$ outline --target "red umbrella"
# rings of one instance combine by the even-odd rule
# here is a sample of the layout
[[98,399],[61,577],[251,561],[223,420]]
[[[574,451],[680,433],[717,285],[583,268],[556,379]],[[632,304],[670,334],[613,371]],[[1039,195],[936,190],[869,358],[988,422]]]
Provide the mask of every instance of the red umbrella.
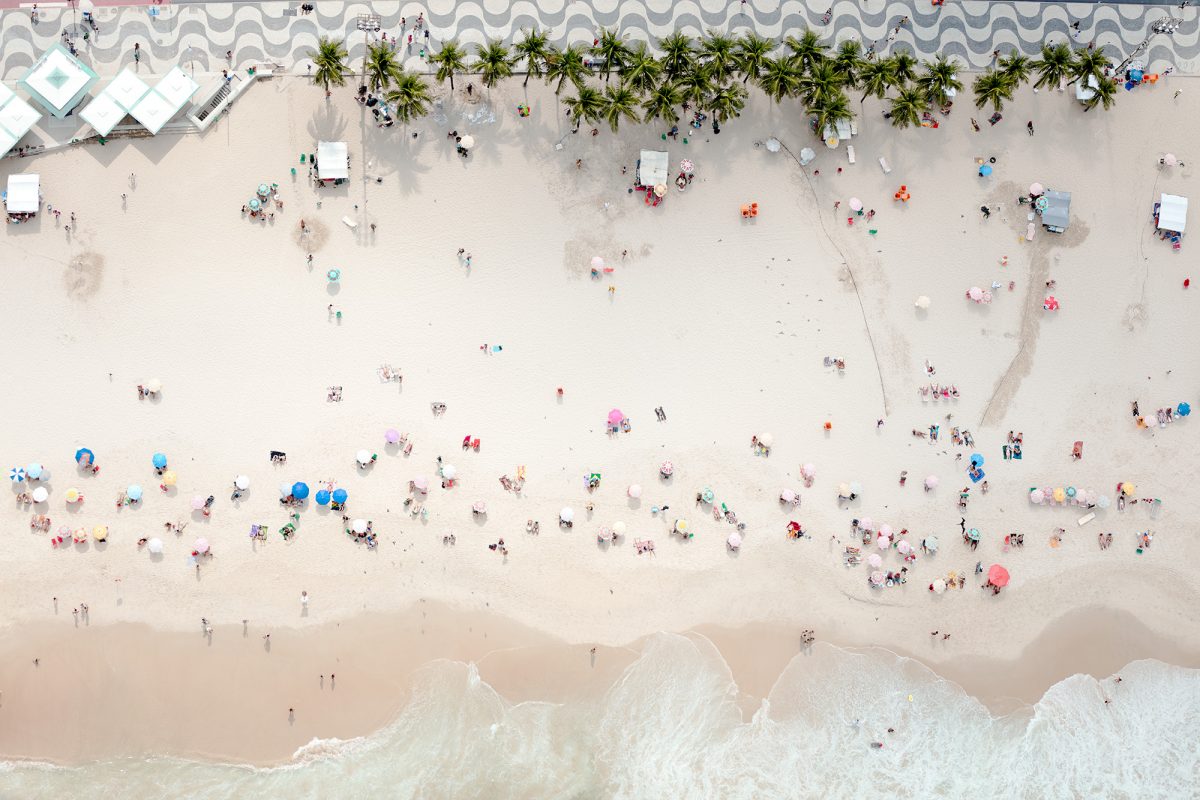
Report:
[[988,583],[998,587],[1004,587],[1009,583],[1010,577],[1008,570],[999,564],[994,564],[989,568],[988,575]]

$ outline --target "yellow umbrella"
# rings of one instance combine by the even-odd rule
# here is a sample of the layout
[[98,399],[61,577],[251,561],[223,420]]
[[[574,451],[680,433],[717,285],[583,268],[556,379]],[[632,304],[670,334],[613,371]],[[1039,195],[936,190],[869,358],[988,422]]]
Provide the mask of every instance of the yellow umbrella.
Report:
[[175,472],[167,469],[162,476],[162,483],[166,486],[174,486],[177,481],[177,476]]
[[102,525],[94,527],[93,534],[94,538],[98,541],[105,541],[107,537],[108,531],[107,527]]
[[74,504],[80,499],[80,494],[78,490],[73,487],[66,492],[65,499],[67,503]]
[[1137,488],[1132,483],[1124,482],[1121,487],[1123,493],[1128,496],[1133,496]]
[[1063,488],[1059,487],[1054,489],[1053,495],[1053,499],[1057,502],[1063,502],[1066,496],[1065,492]]
[[688,529],[688,524],[686,520],[679,519],[675,523],[675,530],[680,533],[686,533]]

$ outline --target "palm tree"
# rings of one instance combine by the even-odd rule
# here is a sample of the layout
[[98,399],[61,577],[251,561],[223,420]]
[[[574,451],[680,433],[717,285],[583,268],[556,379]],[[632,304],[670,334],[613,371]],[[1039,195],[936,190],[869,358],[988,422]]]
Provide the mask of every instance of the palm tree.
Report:
[[758,81],[762,74],[774,46],[772,42],[754,33],[748,33],[738,40],[735,55],[737,70],[743,74],[743,85],[748,84],[751,79]]
[[641,121],[638,111],[638,95],[624,83],[616,86],[606,86],[604,93],[604,104],[601,116],[609,123],[613,133],[617,132],[620,121],[624,119],[636,124]]
[[1000,59],[998,65],[1001,73],[1011,80],[1014,90],[1018,88],[1020,84],[1027,81],[1031,72],[1031,59],[1024,55],[1015,52]]
[[522,86],[527,86],[530,77],[541,78],[545,71],[548,53],[548,39],[546,33],[533,30],[526,30],[523,40],[514,44],[514,49],[518,57],[525,59],[526,67],[526,76]]
[[327,97],[331,96],[331,87],[340,87],[346,84],[346,78],[351,73],[346,63],[348,56],[343,40],[333,40],[328,37],[322,37],[318,40],[317,49],[309,52],[315,68],[312,76],[314,82],[324,87]]
[[898,85],[894,62],[890,57],[865,62],[857,75],[864,95],[860,98],[860,106],[865,102],[866,97],[871,96],[882,100],[889,89]]
[[394,80],[394,88],[386,95],[386,99],[393,108],[396,116],[401,122],[406,124],[425,115],[432,100],[429,86],[422,76],[402,70],[400,75]]
[[990,102],[996,112],[1001,111],[1004,102],[1011,100],[1015,89],[1011,79],[1002,73],[990,68],[985,72],[976,77],[973,86],[976,107],[981,109]]
[[630,55],[630,50],[615,31],[601,29],[598,38],[598,42],[590,51],[601,58],[599,70],[607,83],[612,71],[622,71]]
[[963,84],[957,77],[959,66],[943,55],[939,55],[933,62],[925,61],[923,65],[923,73],[917,78],[916,85],[924,94],[928,102],[935,106],[944,106],[949,100],[950,89],[956,92],[963,90]]
[[806,104],[811,105],[819,105],[826,97],[842,92],[842,82],[831,61],[825,60],[817,63],[800,81],[800,92]]
[[695,59],[695,54],[691,38],[680,32],[676,32],[658,41],[658,49],[662,53],[661,60],[665,75],[668,80],[675,80],[681,76],[690,69]]
[[858,86],[860,71],[866,62],[861,53],[861,42],[852,39],[842,42],[832,60],[834,70],[843,85],[850,88],[854,88]]
[[1094,109],[1098,105],[1102,105],[1105,110],[1109,109],[1114,105],[1118,86],[1116,82],[1106,77],[1099,79],[1096,86],[1092,88],[1093,94],[1084,104],[1084,112]]
[[1041,88],[1058,85],[1072,74],[1073,55],[1070,46],[1064,42],[1054,45],[1044,44],[1039,58],[1032,62],[1032,67],[1039,74],[1034,88]]
[[545,76],[547,83],[556,82],[555,94],[558,95],[568,80],[578,89],[582,89],[586,79],[591,73],[590,68],[585,64],[583,46],[576,44],[572,44],[561,50],[555,48],[551,49],[547,57],[547,66]]
[[816,132],[818,137],[823,137],[826,128],[836,129],[837,123],[850,121],[855,117],[849,105],[849,100],[845,93],[839,91],[829,95],[819,102],[806,106],[806,113],[815,116]]
[[513,73],[513,65],[516,59],[504,44],[497,38],[489,41],[483,45],[478,46],[477,61],[482,83],[489,89],[495,86],[500,80],[511,77]]
[[1081,49],[1076,51],[1071,70],[1073,77],[1072,83],[1078,80],[1093,76],[1101,83],[1105,78],[1104,72],[1109,60],[1102,54],[1103,46],[1092,49]]
[[737,40],[724,34],[709,31],[708,35],[701,40],[699,56],[708,69],[709,76],[714,82],[721,83],[732,76],[739,63],[738,48]]
[[928,102],[927,95],[918,88],[904,88],[899,91],[896,97],[891,99],[889,112],[891,116],[892,125],[898,128],[906,128],[912,126],[919,126],[922,113],[928,109]]
[[707,107],[711,111],[713,119],[713,129],[715,133],[720,133],[719,124],[725,122],[734,117],[739,116],[744,107],[748,92],[744,85],[731,82],[718,87],[707,102]]
[[368,44],[367,54],[364,64],[364,73],[369,87],[372,92],[384,91],[399,78],[403,71],[401,64],[396,60],[394,52],[390,46],[382,43]]
[[903,87],[915,79],[917,62],[915,58],[907,51],[900,51],[889,57],[892,62],[896,78],[896,85]]
[[652,89],[642,103],[642,108],[644,112],[644,121],[648,123],[656,119],[672,124],[678,122],[680,116],[676,110],[682,105],[683,99],[681,92],[675,84],[667,81]]
[[567,109],[573,120],[575,129],[578,130],[582,122],[592,123],[598,121],[605,107],[604,98],[597,89],[585,85],[578,87],[577,96],[563,98],[562,103]]
[[648,94],[657,84],[663,72],[662,64],[651,54],[645,42],[639,42],[630,53],[621,73],[622,81],[639,95]]
[[449,80],[451,91],[454,91],[454,75],[463,73],[467,71],[466,55],[459,44],[452,40],[443,43],[439,51],[429,56],[430,64],[436,66],[435,78],[439,81]]
[[707,66],[696,62],[692,67],[679,77],[675,83],[684,102],[693,104],[699,107],[712,92],[712,85]]
[[792,52],[792,56],[805,71],[810,71],[814,66],[827,58],[826,50],[828,46],[822,43],[818,34],[810,30],[806,30],[799,39],[790,35],[785,42]]
[[790,57],[781,56],[776,58],[769,58],[765,60],[757,82],[762,91],[778,103],[785,97],[795,96],[800,90],[802,73],[799,68]]

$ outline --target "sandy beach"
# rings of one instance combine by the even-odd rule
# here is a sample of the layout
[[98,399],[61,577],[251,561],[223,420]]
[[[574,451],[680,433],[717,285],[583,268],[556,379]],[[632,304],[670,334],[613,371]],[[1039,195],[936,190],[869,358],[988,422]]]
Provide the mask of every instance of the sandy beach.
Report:
[[[64,213],[6,229],[1,246],[7,273],[0,311],[24,344],[10,355],[6,466],[43,463],[49,502],[0,508],[6,542],[1,551],[0,754],[67,764],[150,753],[249,764],[281,764],[312,739],[365,737],[397,718],[416,672],[433,660],[475,662],[484,681],[513,703],[603,695],[658,632],[702,634],[725,657],[749,719],[813,630],[817,648],[878,648],[916,660],[1001,714],[1034,704],[1051,685],[1080,672],[1104,679],[1138,658],[1200,668],[1195,522],[1197,433],[1190,418],[1141,430],[1129,413],[1196,401],[1200,364],[1191,352],[1190,241],[1177,253],[1154,236],[1151,207],[1161,192],[1200,196],[1188,146],[1200,113],[1185,77],[1162,86],[1123,95],[1116,110],[1084,114],[1068,94],[1022,90],[999,125],[973,132],[966,101],[935,129],[892,130],[869,99],[860,114],[856,164],[814,139],[793,102],[776,105],[753,90],[745,112],[715,136],[706,128],[668,146],[671,162],[694,160],[696,181],[652,208],[629,189],[639,150],[664,146],[656,125],[572,135],[550,89],[513,80],[487,94],[496,121],[470,124],[480,102],[445,92],[441,118],[381,131],[345,90],[329,99],[301,78],[263,79],[208,133],[93,143],[3,165],[40,174],[45,201]],[[908,568],[905,585],[871,589],[867,564],[844,566],[844,547],[861,544],[850,523],[866,516],[942,546],[905,563],[894,548],[881,552],[885,570]],[[347,515],[372,521],[377,550],[348,539],[341,514],[306,502],[294,538],[281,539],[280,483],[332,481],[349,492]],[[1030,504],[1030,487],[1080,487],[1112,496],[1121,481],[1162,502],[1107,508],[1079,527],[1085,509]],[[1027,207],[1015,203],[1032,182],[1073,192],[1070,229],[1024,241]],[[349,142],[352,180],[340,188],[314,189],[298,156],[336,138]],[[107,542],[55,547],[28,526],[36,512],[70,528],[109,526]],[[262,182],[277,183],[284,205],[269,222],[248,221],[239,210]],[[746,526],[738,553],[725,546],[733,527],[694,497],[706,488]],[[999,596],[981,588],[975,565],[1004,564],[1013,578]],[[426,520],[407,513],[408,481],[429,478]],[[165,452],[179,484],[161,492],[150,455]],[[972,452],[986,456],[987,494],[965,475]],[[471,132],[478,144],[468,160],[457,156],[447,131]],[[926,586],[955,569],[967,585],[936,596]],[[80,471],[71,458],[80,446],[95,451],[99,473]],[[922,400],[920,385],[954,385],[957,399]],[[132,483],[146,490],[140,504],[118,508],[114,501]],[[967,301],[966,289],[997,284],[990,306]],[[1023,434],[1023,459],[1002,457],[1010,430]],[[629,433],[605,434],[612,408],[629,416]],[[624,540],[599,546],[599,528],[624,522]],[[453,487],[439,486],[437,458],[458,468]],[[977,551],[960,541],[960,520],[982,532]],[[846,212],[853,196],[876,213],[869,223]],[[216,496],[211,517],[191,510],[192,497]],[[407,434],[412,453],[384,441],[389,427]],[[165,540],[161,558],[136,545],[143,536]],[[136,386],[160,378],[160,397],[140,399]],[[769,458],[754,452],[751,436],[773,435]],[[840,482],[862,485],[852,503],[837,499]],[[210,542],[213,556],[190,560],[197,536]],[[588,274],[594,255],[614,269],[597,280]],[[242,498],[229,499],[237,474],[252,479]],[[687,519],[694,539],[669,535],[676,519]],[[969,429],[974,447],[954,444],[951,427]],[[1177,152],[1188,166],[1160,168],[1163,152]],[[818,158],[805,168],[792,155],[811,145]],[[798,510],[779,503],[783,489],[799,491]],[[401,383],[380,380],[383,364],[403,372]],[[977,160],[995,157],[993,175],[979,178]],[[1062,307],[1043,311],[1047,280]],[[368,468],[354,464],[362,447],[379,456]],[[497,480],[526,474],[519,495]],[[572,529],[556,524],[562,507],[575,510]],[[807,537],[788,538],[788,521],[802,521]],[[638,556],[633,542],[651,539],[656,551]],[[762,210],[751,222],[738,213],[750,201]],[[939,424],[939,441],[911,435]],[[809,488],[799,470],[817,466]]]

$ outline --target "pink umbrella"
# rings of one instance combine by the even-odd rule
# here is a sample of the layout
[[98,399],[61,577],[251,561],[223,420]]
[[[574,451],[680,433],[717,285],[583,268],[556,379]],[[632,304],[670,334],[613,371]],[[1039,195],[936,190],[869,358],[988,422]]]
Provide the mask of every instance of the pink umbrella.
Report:
[[801,474],[808,479],[812,479],[815,475],[815,465],[811,463],[805,463],[801,469]]
[[780,495],[780,500],[785,503],[793,503],[796,498],[796,493],[790,489],[783,489]]
[[1039,489],[1033,489],[1029,495],[1030,502],[1034,504],[1040,504],[1044,502],[1046,496],[1043,490]]
[[625,419],[625,415],[618,409],[614,408],[608,413],[608,423],[611,425],[616,425],[620,423]]
[[881,537],[891,538],[893,533],[893,527],[886,523],[879,526],[878,532]]
[[1039,195],[1044,194],[1044,188],[1042,184],[1035,182],[1030,185],[1029,190],[1030,195]]
[[882,566],[882,557],[878,554],[870,554],[867,559],[868,565],[873,568],[878,568]]
[[864,517],[859,520],[859,527],[864,530],[869,531],[873,531],[875,526],[873,520],[869,517]]
[[983,290],[979,287],[972,287],[967,290],[967,297],[976,302],[981,302],[983,295]]
[[399,432],[395,429],[390,428],[385,431],[385,441],[390,444],[394,444],[399,442],[400,436]]
[[933,475],[930,475],[925,478],[924,484],[927,489],[933,489],[937,487],[939,480],[937,476]]
[[1054,311],[1059,308],[1059,301],[1052,295],[1045,298],[1043,306],[1045,310]]
[[428,491],[428,482],[426,477],[422,476],[415,477],[412,482],[414,487],[417,491],[424,492]]
[[603,269],[605,265],[604,259],[599,256],[594,256],[591,260],[591,267],[598,270]]
[[870,575],[870,581],[873,585],[882,586],[886,579],[885,572],[877,570]]
[[891,544],[890,537],[886,537],[882,535],[878,535],[876,541],[877,547],[881,550],[886,550],[890,548]]
[[206,500],[203,496],[197,495],[193,497],[191,503],[191,507],[196,510],[204,509],[203,508],[205,504]]
[[1174,154],[1168,153],[1163,156],[1162,163],[1167,166],[1175,166],[1179,163],[1177,158]]
[[855,211],[859,211],[863,208],[863,204],[861,200],[856,197],[849,198],[849,205],[851,209]]
[[910,543],[906,540],[902,540],[897,543],[897,551],[903,555],[906,555],[911,552],[912,548]]
[[205,538],[199,538],[195,541],[193,549],[197,552],[202,554],[208,552],[210,546],[208,542]]
[[742,537],[736,532],[730,534],[727,539],[727,544],[730,550],[737,551],[742,544]]
[[642,487],[637,484],[633,484],[628,487],[627,492],[628,496],[635,499],[640,498],[642,494]]

